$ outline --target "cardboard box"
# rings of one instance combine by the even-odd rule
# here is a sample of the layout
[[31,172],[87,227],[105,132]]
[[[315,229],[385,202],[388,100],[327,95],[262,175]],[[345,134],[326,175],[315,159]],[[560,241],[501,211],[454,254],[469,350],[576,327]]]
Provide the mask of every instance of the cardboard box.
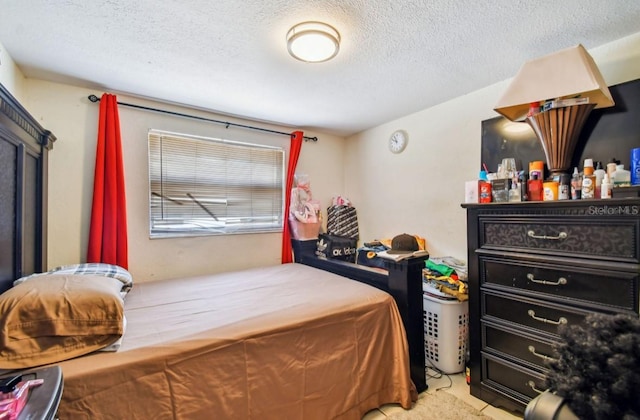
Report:
[[479,182],[477,179],[472,181],[465,181],[465,203],[479,203]]

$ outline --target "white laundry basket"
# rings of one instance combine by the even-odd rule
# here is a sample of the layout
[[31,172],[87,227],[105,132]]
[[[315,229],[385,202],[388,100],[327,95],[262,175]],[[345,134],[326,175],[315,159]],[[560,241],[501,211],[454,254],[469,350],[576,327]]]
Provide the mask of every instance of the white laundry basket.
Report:
[[458,373],[464,371],[466,351],[468,344],[468,301],[463,302],[447,300],[424,294],[423,299],[424,334],[425,346],[425,360],[428,367],[432,367],[446,374]]

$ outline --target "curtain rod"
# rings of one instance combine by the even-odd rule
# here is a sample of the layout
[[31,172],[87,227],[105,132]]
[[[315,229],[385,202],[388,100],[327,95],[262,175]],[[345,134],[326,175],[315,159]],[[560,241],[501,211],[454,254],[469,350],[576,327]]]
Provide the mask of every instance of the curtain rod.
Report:
[[[186,114],[170,111],[149,107],[127,103],[117,101],[118,106],[119,105],[155,112],[168,114],[170,115],[210,122],[225,125],[227,129],[231,126],[243,128],[275,134],[285,135],[290,137],[291,133],[284,132],[246,125],[212,119]],[[94,103],[101,101],[97,96],[92,94],[88,96],[89,100]],[[302,136],[304,140],[317,142],[319,138],[315,137]]]

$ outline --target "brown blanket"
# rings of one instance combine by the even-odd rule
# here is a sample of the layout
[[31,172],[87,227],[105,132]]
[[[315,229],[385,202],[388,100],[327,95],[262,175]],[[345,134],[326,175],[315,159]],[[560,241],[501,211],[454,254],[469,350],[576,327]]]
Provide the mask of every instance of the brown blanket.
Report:
[[390,295],[364,284],[300,264],[288,264],[231,273],[137,284],[129,294],[125,307],[128,326],[118,353],[97,353],[63,362],[64,391],[59,413],[61,419],[139,418],[144,419],[361,419],[365,412],[386,403],[396,402],[408,409],[417,396],[409,372],[408,350],[402,322],[395,303]]

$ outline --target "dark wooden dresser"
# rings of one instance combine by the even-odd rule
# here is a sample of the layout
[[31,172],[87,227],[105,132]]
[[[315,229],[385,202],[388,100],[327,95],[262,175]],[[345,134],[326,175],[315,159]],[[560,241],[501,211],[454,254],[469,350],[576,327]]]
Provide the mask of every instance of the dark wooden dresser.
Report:
[[587,314],[595,312],[639,314],[640,246],[640,198],[619,199],[477,204],[462,204],[467,211],[469,285],[471,394],[493,405],[522,412],[529,401],[544,390],[545,359],[552,356],[552,345],[558,338],[557,325],[580,323]]

